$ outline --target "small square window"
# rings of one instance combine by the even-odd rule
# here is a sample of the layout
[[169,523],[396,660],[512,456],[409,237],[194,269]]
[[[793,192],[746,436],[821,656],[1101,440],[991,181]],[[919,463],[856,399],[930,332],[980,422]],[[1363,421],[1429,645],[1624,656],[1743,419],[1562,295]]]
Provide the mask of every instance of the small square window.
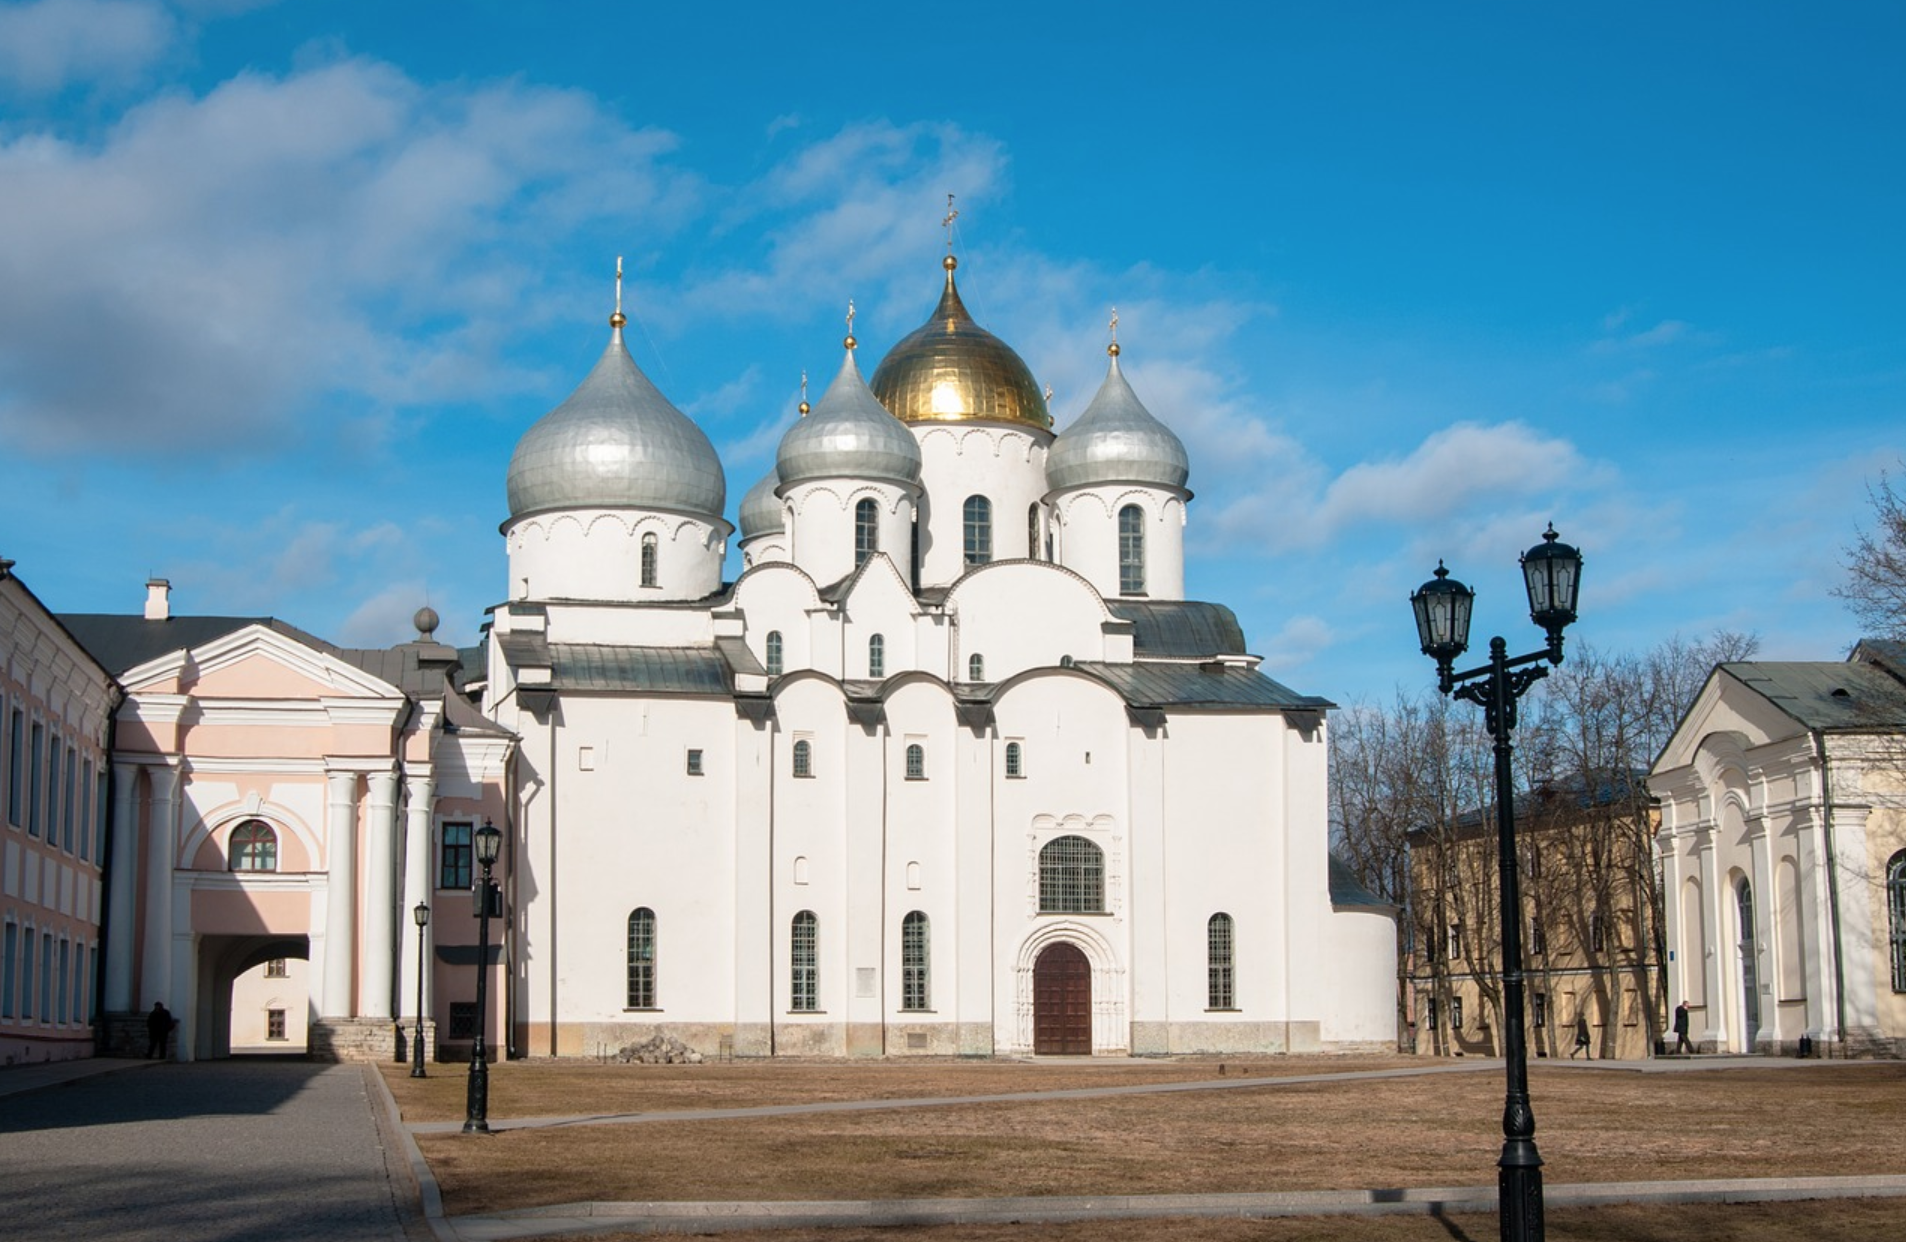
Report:
[[703,750],[692,748],[686,751],[686,774],[693,776],[700,776],[704,774],[703,757]]
[[265,978],[288,978],[287,960],[283,958],[268,959],[265,972]]
[[287,1039],[286,1020],[286,1010],[279,1008],[267,1009],[267,1031],[266,1036],[268,1041],[283,1041]]
[[447,1037],[451,1040],[474,1040],[477,1028],[477,1005],[473,1002],[451,1002],[449,1006],[449,1029]]

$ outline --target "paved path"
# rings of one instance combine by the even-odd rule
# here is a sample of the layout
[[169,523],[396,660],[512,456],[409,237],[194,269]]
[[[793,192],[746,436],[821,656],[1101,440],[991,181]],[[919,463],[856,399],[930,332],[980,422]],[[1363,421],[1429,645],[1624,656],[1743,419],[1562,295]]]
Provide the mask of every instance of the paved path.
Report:
[[197,1242],[394,1242],[405,1238],[404,1217],[415,1217],[416,1192],[399,1162],[395,1181],[386,1167],[381,1092],[367,1081],[367,1067],[270,1060],[234,1060],[144,1067],[59,1081],[33,1089],[0,1094],[0,1233],[13,1238]]

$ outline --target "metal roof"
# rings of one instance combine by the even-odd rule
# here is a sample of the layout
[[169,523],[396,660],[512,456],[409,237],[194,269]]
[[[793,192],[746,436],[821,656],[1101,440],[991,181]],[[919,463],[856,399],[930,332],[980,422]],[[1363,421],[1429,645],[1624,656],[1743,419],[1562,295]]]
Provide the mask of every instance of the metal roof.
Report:
[[812,410],[788,429],[778,445],[775,472],[782,486],[823,478],[867,479],[909,484],[919,481],[922,465],[921,450],[911,432],[876,399],[860,376],[850,347],[836,378]]
[[340,648],[273,617],[176,616],[165,620],[149,620],[139,615],[113,614],[58,614],[59,621],[99,663],[116,676],[169,653],[199,647],[250,626],[264,626],[320,652],[343,657]]
[[1335,706],[1328,700],[1295,692],[1254,669],[1232,664],[1180,664],[1140,661],[1129,665],[1080,661],[1075,667],[1113,686],[1132,706],[1183,709],[1220,709],[1321,710]]
[[418,697],[435,698],[443,693],[445,674],[460,667],[460,651],[444,644],[411,642],[390,649],[336,649],[335,654],[341,659],[380,679],[398,687],[407,694]]
[[1807,729],[1855,731],[1906,727],[1906,685],[1876,665],[1856,662],[1753,662],[1725,662],[1719,668],[1762,696]]
[[1145,408],[1122,375],[1115,351],[1103,384],[1080,417],[1054,440],[1046,463],[1047,483],[1054,490],[1105,483],[1138,483],[1183,490],[1189,475],[1189,461],[1185,448],[1177,436]]
[[641,692],[704,695],[728,695],[732,693],[728,662],[715,647],[635,647],[592,644],[547,644],[552,660],[552,688],[561,691],[606,692]]
[[1134,651],[1135,657],[1200,659],[1222,654],[1244,654],[1245,640],[1233,610],[1219,604],[1196,601],[1155,601],[1112,599],[1105,602],[1114,616],[1134,624]]
[[1348,863],[1333,853],[1329,855],[1328,870],[1329,897],[1334,907],[1357,907],[1395,910],[1395,903],[1387,901],[1364,886]]

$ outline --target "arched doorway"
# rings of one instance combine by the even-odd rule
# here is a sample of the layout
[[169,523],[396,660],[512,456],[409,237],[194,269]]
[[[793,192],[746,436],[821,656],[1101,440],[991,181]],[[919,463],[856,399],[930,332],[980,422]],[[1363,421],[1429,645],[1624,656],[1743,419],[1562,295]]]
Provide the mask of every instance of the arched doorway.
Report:
[[230,1057],[235,1052],[304,1055],[308,1050],[310,940],[304,935],[200,936],[197,995],[198,1023],[193,1053],[195,1059]]
[[1090,1055],[1092,1051],[1092,996],[1090,963],[1083,952],[1073,944],[1058,941],[1042,951],[1034,962],[1034,1053],[1040,1055]]
[[1739,933],[1741,1004],[1743,1041],[1742,1052],[1752,1052],[1755,1047],[1760,1019],[1758,999],[1757,954],[1754,935],[1754,912],[1750,883],[1744,876],[1736,886],[1737,910]]

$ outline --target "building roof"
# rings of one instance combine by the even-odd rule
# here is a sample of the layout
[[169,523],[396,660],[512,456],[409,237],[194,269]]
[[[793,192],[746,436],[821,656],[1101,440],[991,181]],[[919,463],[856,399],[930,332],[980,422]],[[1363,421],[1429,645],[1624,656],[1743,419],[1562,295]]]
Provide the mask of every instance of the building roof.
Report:
[[844,478],[911,485],[919,480],[922,466],[920,446],[910,431],[876,399],[859,374],[851,343],[838,374],[816,406],[787,430],[778,447],[774,473],[783,487],[817,479]]
[[1111,599],[1105,603],[1114,616],[1134,624],[1134,653],[1137,658],[1170,659],[1206,659],[1219,655],[1245,653],[1245,640],[1235,614],[1225,605],[1196,601],[1158,601]]
[[1719,670],[1741,682],[1807,729],[1856,731],[1906,728],[1906,684],[1877,664],[1853,661],[1819,662],[1724,662]]
[[162,620],[149,620],[139,615],[109,614],[60,614],[59,620],[100,664],[116,676],[162,656],[203,645],[250,626],[264,626],[322,653],[343,657],[341,649],[298,628],[268,616],[177,616]]
[[871,391],[897,418],[906,423],[996,420],[1049,431],[1052,417],[1026,363],[1010,346],[975,323],[960,298],[953,274],[958,262],[950,254],[943,260],[946,276],[941,299],[927,322],[895,344],[873,373]]
[[1141,661],[1130,664],[1080,661],[1074,667],[1113,686],[1130,706],[1188,710],[1254,709],[1319,711],[1335,705],[1320,697],[1299,694],[1250,667],[1213,662],[1188,664]]
[[679,647],[637,647],[613,645],[547,643],[553,689],[576,692],[639,692],[719,696],[733,693],[728,661],[715,646]]
[[1121,374],[1115,344],[1106,378],[1087,408],[1052,444],[1046,466],[1048,485],[1055,490],[1099,484],[1140,484],[1183,490],[1189,475],[1189,459],[1181,440],[1146,409]]
[[1356,907],[1395,910],[1395,903],[1387,901],[1364,886],[1346,861],[1333,853],[1328,856],[1328,879],[1329,895],[1332,905],[1339,908]]

